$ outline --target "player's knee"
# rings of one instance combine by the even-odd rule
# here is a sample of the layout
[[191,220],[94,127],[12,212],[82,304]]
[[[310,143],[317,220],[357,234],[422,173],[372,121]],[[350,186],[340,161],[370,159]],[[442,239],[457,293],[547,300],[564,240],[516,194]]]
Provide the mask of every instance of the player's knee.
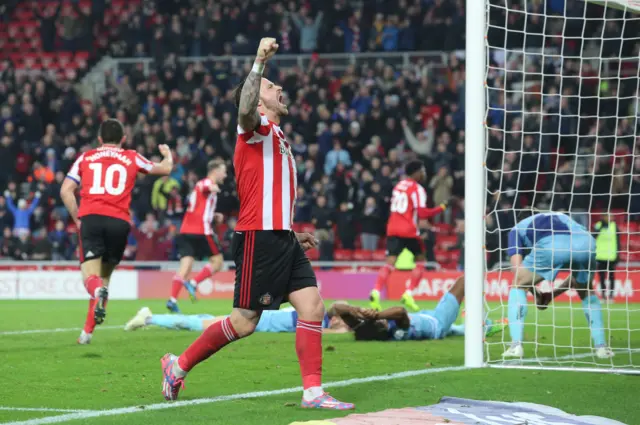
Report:
[[320,298],[318,301],[313,303],[309,303],[303,307],[297,310],[298,316],[300,319],[310,321],[322,321],[324,317],[325,313],[325,308],[324,304]]
[[236,332],[239,338],[243,338],[248,336],[255,332],[258,322],[260,317],[258,313],[248,310],[234,309],[230,316],[231,324]]

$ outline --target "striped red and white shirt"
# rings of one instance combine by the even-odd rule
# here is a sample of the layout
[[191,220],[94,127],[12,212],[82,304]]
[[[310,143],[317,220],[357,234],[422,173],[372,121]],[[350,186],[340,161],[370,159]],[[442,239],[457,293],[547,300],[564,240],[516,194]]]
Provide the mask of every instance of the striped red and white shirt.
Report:
[[213,235],[212,223],[217,201],[217,195],[213,190],[215,184],[211,179],[205,178],[197,183],[189,196],[188,207],[181,226],[180,233],[185,234]]
[[236,230],[240,231],[257,230],[290,230],[292,225],[293,209],[295,203],[297,183],[295,163],[291,148],[279,126],[269,120],[262,114],[260,125],[256,130],[246,131],[238,126],[238,136],[234,156],[234,164],[240,208]]
[[80,185],[80,201],[78,217],[83,217],[87,215],[101,215],[120,219],[129,222],[130,218],[129,208],[131,200],[131,193],[135,186],[137,173],[148,173],[153,167],[153,163],[133,150],[128,150],[113,146],[101,146],[101,147],[88,151],[79,156],[73,164],[66,177]]
[[425,219],[430,218],[444,211],[441,205],[434,208],[427,208],[427,195],[425,189],[417,182],[411,179],[407,178],[398,183],[393,189],[390,207],[390,213],[387,225],[387,236],[392,236],[406,238],[417,238],[420,233],[418,223],[419,219]]

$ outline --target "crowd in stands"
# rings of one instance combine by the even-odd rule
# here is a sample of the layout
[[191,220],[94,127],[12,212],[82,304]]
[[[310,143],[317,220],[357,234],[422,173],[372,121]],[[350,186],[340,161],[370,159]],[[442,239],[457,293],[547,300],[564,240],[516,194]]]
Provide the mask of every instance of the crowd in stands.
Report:
[[[279,40],[280,53],[352,53],[374,51],[446,50],[447,67],[437,67],[418,54],[407,67],[390,66],[385,60],[359,61],[341,70],[321,55],[314,54],[306,67],[269,65],[267,77],[283,85],[291,113],[281,125],[297,159],[299,181],[294,222],[314,230],[322,243],[316,256],[323,260],[338,259],[345,249],[384,254],[384,233],[392,188],[408,159],[421,158],[427,165],[429,204],[449,202],[452,208],[432,222],[426,236],[428,258],[455,268],[464,230],[465,74],[464,59],[455,51],[464,48],[464,0],[370,0],[365,8],[351,1],[146,0],[132,13],[124,13],[119,29],[120,40],[110,46],[112,55],[154,58],[147,75],[142,64],[119,68],[119,75],[107,74],[107,90],[96,104],[82,100],[67,81],[55,82],[44,76],[17,76],[10,62],[5,64],[0,79],[0,188],[7,188],[0,200],[1,256],[16,259],[74,259],[77,236],[58,195],[61,180],[77,155],[94,143],[98,126],[105,117],[113,116],[125,123],[129,147],[154,160],[159,143],[171,145],[177,166],[170,177],[158,179],[140,175],[131,206],[134,227],[126,253],[127,259],[162,260],[175,258],[173,237],[178,230],[188,194],[212,158],[222,157],[232,169],[236,121],[231,89],[250,71],[250,61],[237,65],[210,58],[221,55],[253,55],[259,38],[270,34]],[[579,61],[546,63],[536,55],[526,72],[507,61],[516,61],[515,55],[492,55],[488,82],[488,175],[489,195],[487,244],[491,248],[500,245],[500,230],[509,228],[513,208],[545,204],[588,212],[591,192],[601,194],[600,203],[606,203],[610,194],[603,189],[623,166],[625,176],[639,164],[617,152],[623,146],[634,145],[633,134],[635,123],[603,125],[596,112],[610,109],[576,98],[587,93],[587,84],[578,84],[585,72],[598,73]],[[575,27],[529,23],[535,14],[511,13],[507,31],[488,33],[489,44],[504,47],[505,35],[510,44],[524,27],[538,28],[541,42],[553,49],[574,40],[555,36]],[[219,197],[218,210],[229,217],[219,234],[228,247],[238,206],[232,172]],[[530,75],[538,77],[543,68],[551,77],[544,84],[544,96],[516,96],[515,85]],[[492,24],[504,26],[505,7],[493,7],[490,16]],[[640,192],[640,185],[624,180],[618,193]],[[603,89],[595,79],[594,86],[611,94],[628,85],[619,81]],[[600,167],[593,178],[574,170],[591,167],[589,160]],[[531,37],[506,46],[513,51],[530,47]],[[188,62],[177,60],[182,56],[210,56],[209,60]],[[544,1],[526,1],[529,11],[540,11]],[[595,139],[617,136],[617,144],[597,143]],[[615,147],[616,161],[605,162],[611,146]],[[492,249],[491,264],[500,261],[500,252]],[[581,155],[594,147],[602,155]],[[598,24],[589,23],[587,30],[598,31]],[[532,197],[535,188],[544,196]],[[509,6],[521,11],[517,1]]]

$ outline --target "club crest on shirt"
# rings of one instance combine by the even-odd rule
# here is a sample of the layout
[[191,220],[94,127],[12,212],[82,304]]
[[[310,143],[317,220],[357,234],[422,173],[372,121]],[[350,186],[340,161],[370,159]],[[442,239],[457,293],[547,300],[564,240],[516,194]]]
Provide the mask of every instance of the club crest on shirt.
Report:
[[280,128],[276,128],[275,133],[278,138],[279,146],[279,150],[281,155],[285,155],[286,154],[293,158],[292,150],[288,143],[287,144],[286,138],[284,134]]
[[267,306],[271,304],[273,300],[272,301],[272,297],[270,293],[266,293],[261,296],[259,300],[260,304]]

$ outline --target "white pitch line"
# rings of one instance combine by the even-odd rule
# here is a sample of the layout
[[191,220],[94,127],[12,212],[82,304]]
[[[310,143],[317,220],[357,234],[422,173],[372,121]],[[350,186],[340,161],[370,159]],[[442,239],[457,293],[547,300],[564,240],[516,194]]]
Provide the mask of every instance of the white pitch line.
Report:
[[[101,417],[136,413],[153,410],[161,410],[187,406],[216,403],[241,399],[260,398],[303,391],[302,387],[292,387],[277,390],[240,393],[231,395],[172,402],[159,403],[147,405],[112,409],[72,413],[56,416],[4,423],[0,425],[40,425],[57,423]],[[467,370],[463,365],[458,367],[447,367],[418,370],[361,378],[325,383],[323,388],[340,387],[366,383],[391,380],[443,372]]]
[[[56,333],[76,331],[81,331],[83,328],[55,328],[53,329],[40,329],[28,330],[6,331],[0,331],[0,336],[17,335],[35,334],[42,333]],[[108,326],[99,326],[98,330],[113,329],[123,329],[124,325],[112,325]]]
[[91,410],[77,409],[68,409],[46,408],[36,408],[20,407],[16,407],[0,406],[0,411],[12,411],[35,412],[50,412],[67,413],[71,413],[88,412]]

